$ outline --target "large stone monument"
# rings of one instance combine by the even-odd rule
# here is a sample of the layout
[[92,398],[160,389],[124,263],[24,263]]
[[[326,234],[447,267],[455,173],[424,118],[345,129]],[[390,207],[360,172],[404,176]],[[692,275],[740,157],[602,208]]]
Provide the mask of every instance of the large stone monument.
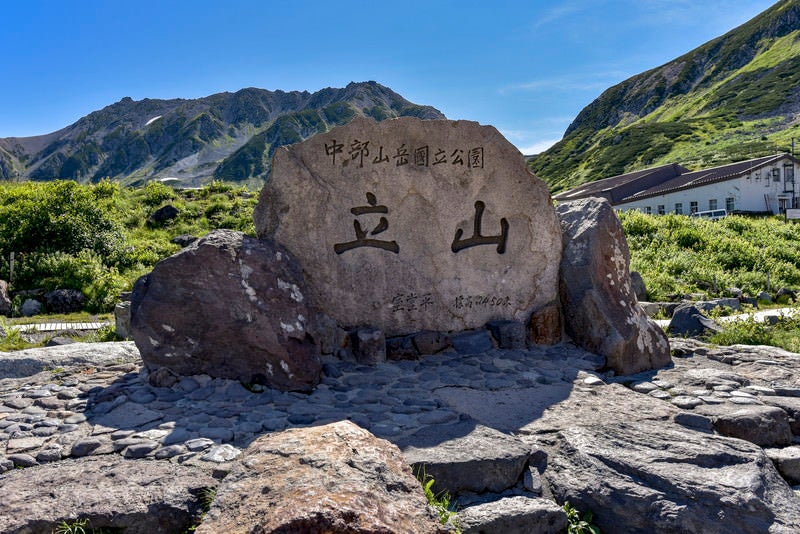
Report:
[[389,336],[424,330],[457,331],[484,326],[489,321],[507,319],[527,323],[534,311],[558,301],[558,272],[562,246],[559,226],[546,185],[528,170],[519,152],[492,127],[465,121],[422,121],[409,117],[379,122],[359,118],[345,126],[275,151],[272,176],[262,191],[254,217],[259,238],[274,238],[291,252],[302,266],[313,302],[343,327],[368,325],[380,328]]
[[253,217],[259,240],[228,231],[215,231],[157,266],[134,286],[131,308],[131,332],[155,383],[168,383],[177,375],[204,373],[287,390],[310,390],[317,385],[323,369],[320,354],[332,354],[370,364],[390,359],[409,359],[451,348],[466,355],[499,347],[521,349],[530,344],[558,344],[564,330],[577,345],[606,357],[608,367],[621,375],[667,365],[670,351],[666,338],[640,309],[631,290],[626,246],[620,224],[609,206],[592,210],[582,204],[554,209],[546,184],[529,171],[520,152],[493,128],[473,122],[403,118],[379,122],[362,118],[300,143],[275,150],[271,180],[263,188]]

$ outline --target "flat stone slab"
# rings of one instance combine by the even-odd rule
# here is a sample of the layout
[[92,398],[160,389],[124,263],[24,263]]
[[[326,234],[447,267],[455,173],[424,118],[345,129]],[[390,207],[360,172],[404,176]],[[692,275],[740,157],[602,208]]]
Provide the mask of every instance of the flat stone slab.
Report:
[[558,502],[568,501],[579,510],[593,510],[595,524],[604,532],[654,532],[753,533],[751,534],[800,532],[800,502],[759,447],[745,441],[693,431],[663,421],[635,421],[585,427],[571,427],[559,433],[556,446],[552,449],[544,476]]
[[565,512],[553,501],[546,499],[521,496],[513,496],[472,506],[459,510],[458,516],[463,534],[479,534],[489,532],[501,532],[505,534],[560,534],[566,531],[568,524]]
[[553,405],[568,398],[573,388],[572,384],[562,381],[551,384],[544,384],[529,388],[504,389],[496,391],[486,391],[481,389],[462,387],[448,387],[438,388],[435,392],[435,396],[441,399],[458,411],[466,414],[483,424],[502,431],[513,432],[534,422],[540,417],[547,406]]
[[531,446],[514,437],[468,420],[449,425],[433,425],[425,428],[398,443],[407,462],[411,464],[415,472],[422,470],[435,479],[434,492],[445,490],[452,495],[467,491],[479,493],[484,491],[499,492],[513,486],[520,479],[533,451]]
[[527,169],[522,154],[493,128],[473,122],[403,118],[378,122],[363,118],[275,152],[272,175],[262,191],[254,216],[258,237],[272,236],[289,250],[303,266],[312,294],[312,300],[341,325],[371,325],[381,329],[389,336],[425,330],[456,331],[479,327],[492,320],[509,319],[527,323],[533,311],[557,300],[558,266],[561,256],[561,232],[546,184]]
[[113,428],[126,429],[136,429],[148,423],[160,420],[164,417],[164,414],[133,403],[124,403],[111,411],[94,419],[93,423],[99,425]]
[[61,521],[70,522],[77,518],[89,519],[92,528],[112,527],[122,529],[128,534],[151,534],[155,532],[182,532],[199,519],[198,492],[203,488],[215,488],[219,482],[203,470],[164,461],[133,461],[114,456],[109,456],[68,460],[8,472],[0,476],[3,497],[0,501],[0,532],[23,532],[33,534],[50,534]]
[[111,362],[120,363],[141,363],[141,358],[133,342],[109,342],[107,343],[75,343],[66,345],[42,348],[35,348],[12,352],[0,352],[0,378],[18,378],[34,375],[43,371],[76,366],[82,366],[103,365]]
[[741,405],[722,404],[698,406],[694,411],[712,418],[714,429],[722,435],[742,439],[763,447],[776,447],[789,445],[792,440],[792,434],[788,416],[784,411],[776,407],[759,405]]

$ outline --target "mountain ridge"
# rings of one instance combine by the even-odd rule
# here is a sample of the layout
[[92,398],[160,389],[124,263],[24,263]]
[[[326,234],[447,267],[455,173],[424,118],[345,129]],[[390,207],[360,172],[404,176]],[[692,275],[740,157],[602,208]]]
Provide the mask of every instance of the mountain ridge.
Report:
[[215,179],[260,185],[269,173],[272,153],[277,146],[299,141],[360,116],[370,116],[378,120],[403,116],[415,116],[428,119],[444,118],[443,114],[433,107],[414,104],[385,86],[371,82],[349,83],[345,88],[327,88],[314,92],[245,88],[235,92],[223,92],[196,99],[144,99],[136,101],[129,97],[104,107],[55,132],[39,136],[0,138],[0,179],[27,179],[36,180],[71,179],[81,182],[95,182],[107,178],[126,184],[140,184],[153,179],[173,178],[185,185],[193,186]]
[[557,192],[584,183],[661,164],[679,162],[693,168],[722,164],[767,154],[779,148],[788,151],[791,135],[800,135],[800,0],[782,0],[746,23],[658,67],[645,71],[609,88],[580,112],[567,129],[562,140],[543,153],[531,158],[531,168]]

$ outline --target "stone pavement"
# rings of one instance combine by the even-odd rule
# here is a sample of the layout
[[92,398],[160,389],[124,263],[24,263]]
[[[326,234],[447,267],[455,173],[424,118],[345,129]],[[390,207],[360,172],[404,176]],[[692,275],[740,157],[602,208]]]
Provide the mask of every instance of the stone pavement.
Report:
[[[45,464],[35,470],[57,467],[59,460],[106,461],[156,460],[224,478],[244,449],[258,437],[290,428],[312,426],[347,419],[399,446],[408,464],[427,467],[437,481],[456,494],[464,533],[486,531],[531,532],[531,525],[546,525],[564,515],[553,501],[568,500],[596,512],[598,526],[620,525],[632,517],[649,517],[645,511],[627,513],[651,488],[628,492],[631,471],[642,485],[668,479],[671,494],[653,489],[667,505],[680,507],[698,501],[711,502],[709,513],[734,513],[736,509],[760,506],[749,530],[735,522],[719,522],[714,533],[738,524],[741,532],[767,532],[758,522],[776,515],[774,532],[795,532],[800,525],[800,503],[785,483],[800,484],[800,374],[800,357],[773,347],[716,347],[689,339],[672,338],[673,363],[662,369],[622,377],[599,371],[604,360],[567,344],[523,350],[491,350],[477,354],[449,353],[371,366],[326,359],[323,382],[310,395],[244,387],[240,382],[198,376],[181,378],[170,387],[154,387],[133,343],[78,344],[0,354],[0,461],[0,475],[9,485],[17,472],[10,469]],[[612,459],[580,449],[597,443],[615,432],[608,454],[626,451]],[[765,494],[733,491],[726,481],[760,481]],[[668,506],[655,524],[665,528],[683,517]],[[637,443],[660,458],[656,463],[634,450]],[[705,463],[717,474],[700,484]],[[681,511],[702,522],[707,510]],[[598,468],[616,465],[618,481]],[[566,474],[578,474],[587,481],[573,481]],[[610,504],[599,499],[604,495],[618,500]],[[742,499],[725,501],[731,491]],[[30,514],[25,498],[17,504]],[[599,487],[617,488],[609,492],[594,492]],[[571,466],[597,456],[596,462]],[[697,501],[697,490],[708,497]]]
[[[500,430],[509,430],[530,422],[540,415],[529,406],[503,402],[503,397],[525,394],[553,402],[566,397],[575,380],[599,381],[594,371],[603,364],[603,359],[568,345],[520,350],[493,350],[477,355],[446,354],[426,357],[418,361],[391,362],[371,367],[335,360],[325,363],[325,378],[312,394],[290,393],[245,387],[239,382],[202,376],[184,377],[172,387],[153,387],[135,355],[136,349],[130,341],[100,347],[96,344],[75,344],[59,348],[63,359],[35,360],[22,351],[13,354],[13,359],[28,370],[25,376],[0,379],[0,471],[88,455],[119,454],[127,458],[151,458],[222,463],[232,460],[258,435],[288,428],[323,424],[347,418],[380,437],[413,445],[412,433],[423,427],[465,421],[474,428],[476,420]],[[88,361],[73,356],[79,351],[110,354],[106,362]],[[495,398],[491,407],[481,395],[469,395],[476,391]],[[10,365],[2,376],[13,376]],[[0,361],[12,355],[3,354]]]

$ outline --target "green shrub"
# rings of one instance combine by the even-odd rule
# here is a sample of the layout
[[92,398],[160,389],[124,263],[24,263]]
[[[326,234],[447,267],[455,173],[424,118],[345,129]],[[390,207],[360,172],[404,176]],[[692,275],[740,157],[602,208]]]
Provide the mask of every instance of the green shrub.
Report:
[[675,232],[674,237],[676,243],[679,247],[696,250],[701,250],[705,248],[705,239],[701,231],[695,228],[681,228]]
[[53,252],[77,253],[82,250],[91,250],[102,255],[111,253],[122,242],[122,228],[116,219],[114,206],[97,198],[91,188],[67,181],[57,181],[40,184],[27,183],[21,184],[7,184],[0,188],[0,251],[22,253],[42,252],[46,253]]
[[172,188],[158,181],[151,181],[146,184],[144,189],[142,202],[147,206],[152,207],[158,206],[166,201],[175,199],[177,195]]

